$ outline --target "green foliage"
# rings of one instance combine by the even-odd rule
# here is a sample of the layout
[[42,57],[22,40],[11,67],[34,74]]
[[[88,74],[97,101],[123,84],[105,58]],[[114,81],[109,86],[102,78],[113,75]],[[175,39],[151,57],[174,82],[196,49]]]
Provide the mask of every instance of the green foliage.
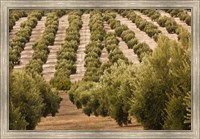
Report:
[[[84,113],[88,115],[89,116],[92,114],[97,115],[108,116],[108,115],[115,119],[118,124],[122,126],[128,124],[129,116],[129,112],[130,106],[129,104],[130,100],[129,98],[133,95],[133,91],[132,89],[134,81],[130,77],[134,76],[135,71],[135,67],[133,65],[129,65],[124,62],[125,61],[120,60],[119,61],[107,69],[105,69],[104,73],[100,80],[101,81],[97,83],[89,81],[84,81],[78,82],[72,85],[72,86],[68,93],[69,93],[70,100],[79,108],[82,108]],[[120,71],[125,71],[123,72]]]
[[162,16],[164,17],[160,17],[158,21],[158,24],[163,27],[167,27],[166,28],[169,33],[176,33],[176,28],[177,30],[178,26],[174,19],[166,16]]
[[60,108],[59,104],[60,104],[61,99],[58,95],[58,91],[54,89],[52,89],[50,85],[42,78],[42,76],[35,74],[34,73],[33,78],[34,78],[36,83],[35,83],[37,86],[39,90],[40,94],[43,99],[44,106],[43,110],[43,114],[41,115],[46,116],[49,114],[52,114],[52,116],[56,116],[55,115],[58,111],[59,107]]
[[116,31],[117,36],[121,36],[122,32],[126,31],[127,29],[128,31],[128,27],[124,25],[121,25],[115,28],[115,33]]
[[108,57],[111,63],[115,63],[116,62],[120,59],[125,61],[128,62],[128,60],[123,54],[121,50],[117,47],[116,46],[113,50],[113,51],[110,52]]
[[191,23],[191,17],[185,10],[179,9],[173,9],[169,10],[165,10],[169,13],[170,13],[171,16],[175,17],[179,17],[180,19],[181,20],[185,22],[186,22],[186,25],[187,23],[190,27]]
[[[137,72],[136,78],[137,82],[135,88],[136,88],[135,92],[135,96],[133,98],[133,102],[131,110],[136,117],[138,121],[142,123],[145,129],[163,129],[164,122],[169,123],[165,121],[167,113],[165,110],[164,115],[162,111],[166,109],[166,104],[169,104],[168,109],[170,109],[174,101],[168,102],[170,98],[168,96],[174,95],[177,97],[179,96],[184,97],[185,93],[191,89],[191,78],[190,59],[190,55],[188,51],[183,49],[179,44],[164,37],[159,37],[158,42],[158,46],[152,54],[152,56],[147,57],[142,63]],[[176,107],[172,110],[169,110],[167,114],[171,114],[177,111]],[[182,116],[178,117],[176,121],[181,121]],[[181,103],[179,108],[183,108]]]
[[24,72],[15,72],[11,74],[10,78],[10,101],[11,99],[14,107],[18,107],[20,112],[25,119],[28,124],[26,127],[26,129],[34,129],[37,124],[40,120],[41,115],[42,117],[42,112],[44,105],[42,102],[43,101],[40,95],[39,89],[37,87],[36,83],[32,77]]
[[27,125],[29,124],[26,122],[24,115],[23,117],[20,111],[19,107],[17,108],[14,107],[10,99],[9,106],[9,124],[10,122],[9,127],[9,129],[12,130],[25,130]]
[[184,48],[186,48],[186,49],[191,47],[191,34],[185,29],[183,27],[179,27],[176,32],[178,33],[178,39],[181,43]]
[[143,58],[147,55],[149,55],[153,52],[146,43],[140,43],[138,44],[133,47],[134,53],[138,55],[139,61],[141,62]]
[[[121,33],[121,29],[118,35],[126,42],[129,48],[133,48],[135,54],[137,54],[140,61],[140,63],[145,55],[148,55],[152,53],[152,51],[146,43],[138,43],[138,41],[135,37],[135,33],[129,29],[125,26],[123,31]],[[137,21],[133,21],[138,23],[135,23],[139,26],[141,21],[145,23],[143,27],[141,29],[145,30],[148,34],[148,35],[152,37],[153,36],[157,36],[160,32],[154,25],[147,22],[140,17],[136,15],[133,11],[130,11],[126,10],[122,12],[120,10],[117,12],[121,13],[122,16],[125,16],[130,19],[135,18],[137,18]],[[106,47],[108,51],[109,52],[115,48],[117,46],[112,44],[113,45],[109,45]],[[112,60],[112,62],[116,62],[118,60],[118,56],[115,56]],[[116,20],[109,16],[108,17],[108,22],[109,20],[111,21]],[[125,59],[125,57],[120,54],[121,59]],[[118,28],[122,27],[124,25],[119,25]],[[116,28],[115,33],[116,31],[118,31]],[[109,57],[113,57],[113,55]],[[110,39],[114,39],[114,36],[113,38]],[[108,12],[107,14],[109,14]],[[111,36],[113,36],[112,34]],[[117,51],[116,49],[115,51]],[[151,29],[152,28],[154,29]]]
[[91,34],[90,40],[93,41],[103,41],[105,33],[103,21],[103,17],[101,13],[101,12],[98,11],[96,12],[91,11],[90,16],[91,14],[90,19],[89,25]]
[[133,38],[127,42],[127,44],[129,48],[129,49],[133,49],[134,47],[134,46],[138,44],[138,40],[135,38]]
[[59,73],[59,77],[57,74],[57,76],[53,76],[55,77],[51,79],[50,84],[56,88],[56,89],[61,90],[69,90],[71,86],[71,83],[68,77],[67,79],[67,76],[63,76],[64,73]]
[[165,110],[166,110],[167,116],[164,123],[163,128],[163,129],[168,130],[180,130],[187,129],[187,127],[184,123],[184,116],[186,112],[185,111],[185,107],[183,103],[183,99],[179,96],[180,97],[175,97],[174,95],[170,97],[169,98],[169,102],[167,102],[167,106]]
[[189,16],[185,18],[185,21],[187,25],[191,26],[191,23],[192,21],[190,16]]
[[17,129],[27,129],[31,130],[34,129],[37,124],[40,120],[41,116],[46,116],[51,113],[53,115],[55,115],[58,110],[60,101],[60,97],[58,96],[58,92],[54,90],[52,90],[48,83],[39,75],[34,73],[29,73],[25,71],[12,72],[10,76],[10,88],[9,93],[10,107],[10,116],[9,114],[10,120],[10,129],[16,130]]
[[74,74],[76,71],[76,67],[74,66],[72,61],[71,60],[61,59],[62,60],[58,60],[58,63],[55,68],[56,68],[56,70],[68,69],[70,72],[70,74]]
[[156,9],[143,9],[139,11],[141,11],[141,12],[149,17],[154,21],[157,21],[161,15],[160,14]]
[[26,69],[27,72],[32,73],[36,73],[41,74],[42,70],[43,70],[42,66],[44,63],[39,59],[33,59],[31,60],[30,61],[28,65],[27,65],[25,69]]

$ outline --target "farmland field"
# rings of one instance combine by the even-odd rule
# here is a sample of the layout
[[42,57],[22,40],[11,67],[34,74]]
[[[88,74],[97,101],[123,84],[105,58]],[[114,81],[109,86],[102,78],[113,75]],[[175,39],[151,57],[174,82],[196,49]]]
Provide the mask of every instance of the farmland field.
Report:
[[118,10],[100,9],[80,10],[82,9],[69,10],[64,9],[60,10],[9,10],[9,68],[10,72],[9,87],[9,128],[12,130],[150,130],[191,130],[191,39],[191,11],[187,9],[122,9]]

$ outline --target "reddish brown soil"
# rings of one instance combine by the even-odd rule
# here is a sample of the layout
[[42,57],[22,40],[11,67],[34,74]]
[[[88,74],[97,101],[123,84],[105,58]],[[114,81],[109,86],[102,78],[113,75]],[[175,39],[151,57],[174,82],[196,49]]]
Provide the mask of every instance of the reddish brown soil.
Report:
[[77,109],[75,105],[71,103],[71,102],[69,99],[67,94],[63,92],[61,92],[60,95],[63,99],[60,105],[59,113],[57,113],[55,117],[49,116],[45,117],[47,118],[42,118],[41,121],[36,128],[36,130],[141,130],[144,128],[134,120],[132,120],[132,124],[122,127],[118,126],[117,124],[112,118],[108,117],[104,117],[98,116],[100,117],[91,116],[89,117],[83,113],[81,109]]

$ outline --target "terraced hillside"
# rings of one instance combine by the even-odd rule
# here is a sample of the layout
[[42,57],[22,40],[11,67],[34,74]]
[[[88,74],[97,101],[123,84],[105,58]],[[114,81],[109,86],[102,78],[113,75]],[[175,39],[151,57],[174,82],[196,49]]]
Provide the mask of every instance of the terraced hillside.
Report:
[[[62,130],[131,130],[154,129],[186,129],[190,129],[191,119],[191,108],[190,104],[191,86],[191,13],[188,9],[169,9],[158,10],[154,9],[132,10],[108,10],[93,9],[89,10],[33,10],[26,12],[18,11],[13,16],[14,10],[10,15],[10,30],[9,34],[10,46],[10,95],[10,129]],[[178,112],[181,114],[172,118]]]

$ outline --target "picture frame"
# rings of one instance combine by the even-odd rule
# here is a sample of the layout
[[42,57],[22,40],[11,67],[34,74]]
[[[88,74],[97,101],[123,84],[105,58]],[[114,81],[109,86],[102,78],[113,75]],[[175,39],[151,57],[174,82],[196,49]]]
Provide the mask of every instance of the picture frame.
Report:
[[[32,0],[28,1],[19,1],[1,0],[1,36],[0,59],[1,63],[0,70],[0,86],[1,92],[0,103],[0,109],[1,113],[0,118],[0,128],[1,132],[0,136],[2,139],[13,138],[39,138],[37,139],[46,138],[50,138],[54,139],[59,138],[65,138],[70,139],[74,138],[87,139],[91,139],[95,138],[102,139],[125,138],[142,139],[165,139],[169,138],[180,139],[200,139],[200,83],[200,37],[199,33],[200,29],[200,0],[194,0],[160,1],[156,0],[140,1],[131,0],[111,1],[84,0],[74,1],[59,1],[61,0],[49,1],[38,0],[36,1]],[[158,9],[167,8],[186,8],[191,9],[192,13],[192,34],[191,32],[192,40],[192,81],[192,121],[191,130],[180,130],[182,131],[174,130],[156,130],[128,131],[88,131],[86,130],[82,131],[66,130],[68,131],[52,130],[45,131],[25,130],[9,130],[9,114],[8,116],[9,108],[8,102],[9,98],[9,62],[8,58],[9,54],[8,45],[9,40],[8,21],[8,14],[10,9],[24,9],[60,9],[64,8],[69,9],[91,9],[95,8],[116,9],[137,9],[154,8]]]

